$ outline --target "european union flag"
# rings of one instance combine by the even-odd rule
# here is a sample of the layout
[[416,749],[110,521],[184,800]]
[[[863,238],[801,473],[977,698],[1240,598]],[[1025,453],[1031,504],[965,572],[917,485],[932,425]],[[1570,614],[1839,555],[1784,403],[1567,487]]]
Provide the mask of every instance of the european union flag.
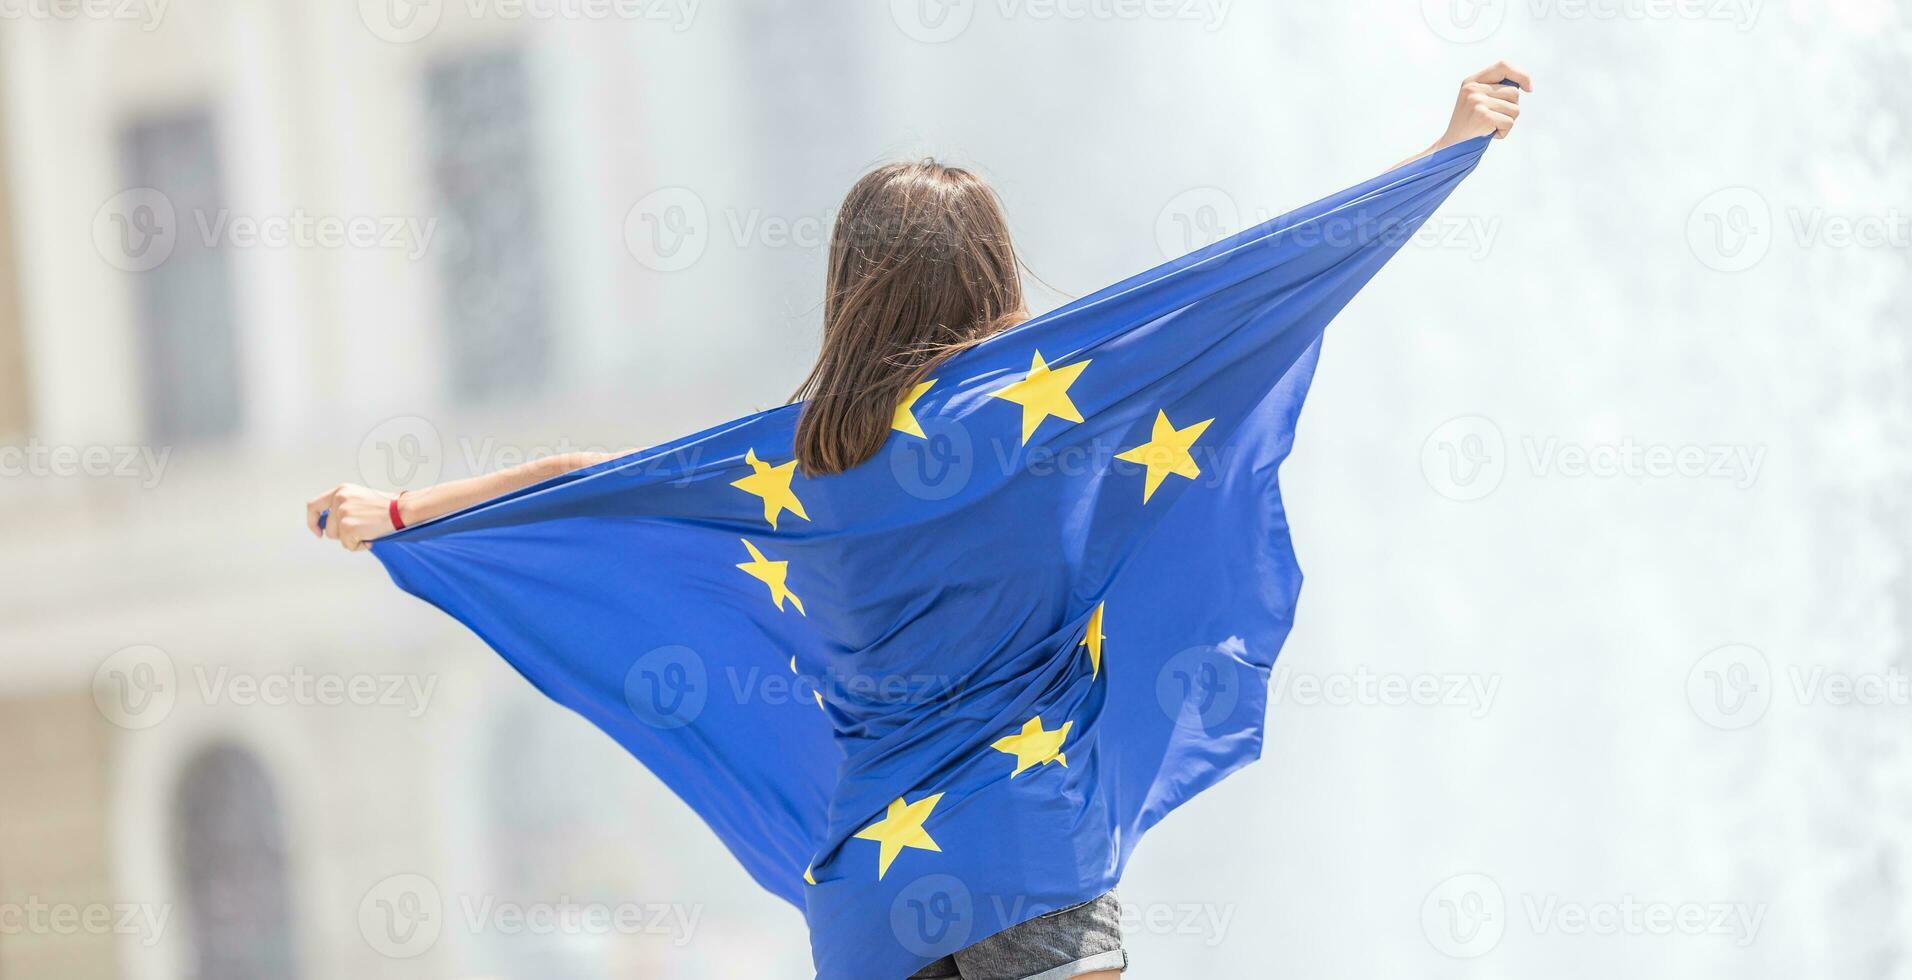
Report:
[[844,474],[807,479],[791,458],[798,405],[783,406],[538,485],[378,541],[373,549],[400,586],[465,622],[541,690],[611,734],[696,810],[761,884],[806,912],[820,978],[897,978],[1004,928],[1110,891],[1142,833],[1182,802],[1260,754],[1268,675],[1291,625],[1301,580],[1277,483],[1327,324],[1475,166],[1488,141],[1458,144],[1073,302],[947,360],[896,409],[891,438],[874,459]]

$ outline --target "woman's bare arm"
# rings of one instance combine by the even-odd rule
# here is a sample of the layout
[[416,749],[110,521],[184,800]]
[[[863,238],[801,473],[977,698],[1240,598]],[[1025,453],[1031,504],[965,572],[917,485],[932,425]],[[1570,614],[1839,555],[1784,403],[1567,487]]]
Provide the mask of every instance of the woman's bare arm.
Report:
[[[334,538],[349,550],[362,550],[372,541],[394,531],[390,504],[397,498],[399,519],[405,526],[428,521],[504,495],[541,481],[628,454],[624,453],[576,452],[550,456],[492,473],[447,482],[414,492],[397,495],[353,484],[342,484],[311,499],[307,505],[307,527],[315,536]],[[329,512],[323,528],[320,524],[320,514]]]

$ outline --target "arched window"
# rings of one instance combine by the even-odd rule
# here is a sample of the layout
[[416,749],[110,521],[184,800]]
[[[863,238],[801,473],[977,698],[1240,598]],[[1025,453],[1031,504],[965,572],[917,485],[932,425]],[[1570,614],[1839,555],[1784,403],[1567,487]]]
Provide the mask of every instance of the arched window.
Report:
[[267,772],[252,754],[237,746],[218,745],[199,751],[181,775],[174,804],[175,856],[192,950],[186,975],[203,980],[254,980],[258,978],[293,978],[298,975],[287,872],[287,851],[279,804]]

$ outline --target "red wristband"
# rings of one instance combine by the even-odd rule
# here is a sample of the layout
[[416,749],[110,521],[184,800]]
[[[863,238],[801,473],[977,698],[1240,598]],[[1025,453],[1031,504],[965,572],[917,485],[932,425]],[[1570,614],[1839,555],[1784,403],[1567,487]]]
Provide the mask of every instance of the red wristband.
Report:
[[403,530],[406,526],[400,515],[399,504],[399,499],[405,494],[402,492],[396,497],[392,498],[389,504],[389,514],[391,522],[395,531]]

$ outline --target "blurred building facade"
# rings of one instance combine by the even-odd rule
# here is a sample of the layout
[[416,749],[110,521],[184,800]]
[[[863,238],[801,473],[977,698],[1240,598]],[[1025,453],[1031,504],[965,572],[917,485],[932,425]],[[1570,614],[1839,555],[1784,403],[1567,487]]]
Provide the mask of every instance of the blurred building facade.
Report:
[[[655,178],[632,51],[685,30],[667,5],[639,24],[549,23],[444,4],[283,4],[238,0],[177,5],[155,23],[25,18],[1,33],[6,195],[0,195],[0,437],[15,452],[0,497],[10,514],[0,646],[0,905],[20,910],[0,931],[0,977],[637,976],[726,976],[806,953],[795,915],[755,927],[764,897],[735,902],[746,942],[690,944],[705,898],[747,886],[686,882],[714,844],[664,848],[657,836],[701,833],[613,744],[541,699],[466,636],[400,600],[368,562],[323,555],[291,525],[300,499],[339,480],[401,489],[566,449],[618,446],[730,408],[736,393],[653,354],[721,346],[711,334],[630,328],[660,315],[641,287],[630,237],[683,234],[675,215],[631,209]],[[718,25],[657,47],[661,66],[743,58],[780,40],[759,27]],[[537,918],[600,909],[637,920],[622,927],[540,928]],[[652,96],[706,107],[728,96],[710,87]],[[778,181],[779,169],[738,161],[738,180]],[[812,16],[818,43],[840,46],[826,15]],[[730,313],[741,322],[768,309],[745,298]],[[669,399],[654,422],[632,425],[633,414]]]

